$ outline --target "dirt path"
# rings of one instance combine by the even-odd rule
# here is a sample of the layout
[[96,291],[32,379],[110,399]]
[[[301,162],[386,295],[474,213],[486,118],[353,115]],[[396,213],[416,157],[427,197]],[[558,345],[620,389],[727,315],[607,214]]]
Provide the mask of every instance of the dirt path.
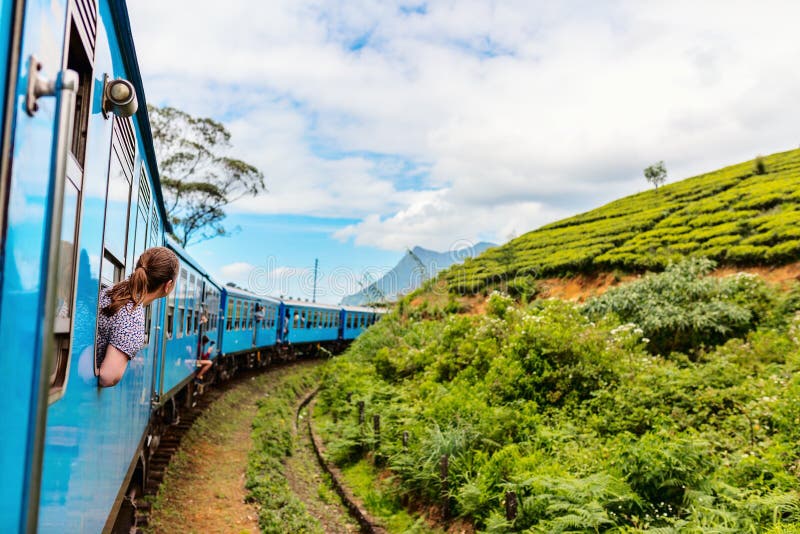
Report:
[[338,497],[331,488],[326,475],[322,470],[316,458],[306,426],[307,408],[303,407],[294,422],[295,446],[292,456],[287,459],[286,466],[286,475],[288,484],[294,493],[302,500],[310,514],[320,522],[323,532],[330,534],[344,534],[360,532],[356,522],[351,518],[343,507]]

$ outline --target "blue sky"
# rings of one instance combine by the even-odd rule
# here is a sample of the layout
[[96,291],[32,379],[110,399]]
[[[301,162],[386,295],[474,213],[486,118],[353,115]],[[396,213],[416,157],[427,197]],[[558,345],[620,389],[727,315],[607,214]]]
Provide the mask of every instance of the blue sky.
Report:
[[[664,159],[671,181],[798,145],[800,77],[795,65],[800,49],[794,26],[800,15],[800,3],[785,0],[749,1],[729,0],[649,2],[638,1],[453,0],[428,2],[349,0],[228,0],[224,10],[206,0],[139,0],[128,3],[148,101],[223,121],[232,133],[232,154],[261,168],[270,192],[231,205],[229,224],[243,229],[231,238],[214,240],[190,249],[219,279],[245,283],[265,271],[265,257],[274,276],[304,272],[317,256],[324,267],[350,271],[350,280],[393,266],[407,247],[420,246],[440,250],[485,240],[501,243],[538,226],[647,188],[641,169]],[[300,281],[288,292],[305,292]],[[324,300],[334,302],[338,297],[331,290]]]
[[399,253],[372,247],[355,246],[352,242],[341,242],[330,237],[332,233],[357,221],[345,219],[319,218],[296,215],[263,215],[247,213],[233,213],[226,219],[226,226],[234,231],[229,238],[220,238],[192,247],[191,252],[200,263],[222,280],[235,281],[241,285],[271,295],[298,298],[313,298],[314,292],[313,276],[315,260],[318,260],[316,297],[319,302],[338,302],[342,295],[352,294],[368,283],[378,278],[399,260]]

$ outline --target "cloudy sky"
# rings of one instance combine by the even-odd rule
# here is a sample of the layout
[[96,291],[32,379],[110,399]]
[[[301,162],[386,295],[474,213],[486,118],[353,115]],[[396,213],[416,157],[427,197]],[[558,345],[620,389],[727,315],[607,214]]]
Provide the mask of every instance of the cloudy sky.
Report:
[[320,262],[326,300],[393,265],[407,247],[418,245],[444,251],[454,244],[486,240],[498,243],[552,221],[647,188],[641,169],[664,159],[672,181],[754,157],[798,146],[800,118],[800,39],[796,39],[799,1],[500,1],[228,0],[223,4],[201,0],[134,0],[129,8],[148,102],[171,106],[222,121],[233,133],[233,154],[263,169],[270,192],[231,207],[230,225],[241,229],[233,238],[214,240],[190,249],[219,278],[254,285],[256,278],[269,292],[303,296],[316,257]]

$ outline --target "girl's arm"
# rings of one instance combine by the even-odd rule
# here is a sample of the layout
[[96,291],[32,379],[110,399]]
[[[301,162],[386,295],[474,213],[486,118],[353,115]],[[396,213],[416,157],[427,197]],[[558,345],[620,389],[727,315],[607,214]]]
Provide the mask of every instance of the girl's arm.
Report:
[[127,355],[109,343],[106,351],[106,355],[101,365],[99,372],[99,385],[102,387],[111,387],[117,384],[121,379],[127,367],[129,359]]

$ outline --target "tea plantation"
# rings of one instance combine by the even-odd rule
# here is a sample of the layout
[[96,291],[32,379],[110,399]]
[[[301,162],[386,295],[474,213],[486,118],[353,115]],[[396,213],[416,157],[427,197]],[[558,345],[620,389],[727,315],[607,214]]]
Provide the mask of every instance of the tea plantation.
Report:
[[773,265],[796,261],[800,252],[800,150],[793,150],[743,163],[617,200],[597,209],[541,227],[449,270],[444,275],[450,288],[461,293],[473,293],[505,281],[511,290],[530,279],[617,270],[632,272],[663,269],[668,263],[688,256],[707,257],[727,265]]
[[[343,467],[367,460],[376,466],[398,500],[441,520],[445,516],[470,524],[479,532],[542,532],[777,533],[800,532],[800,289],[778,290],[754,275],[710,276],[714,261],[691,258],[580,304],[545,299],[522,305],[496,292],[491,295],[484,315],[466,315],[412,305],[409,299],[361,336],[346,354],[330,362],[318,405],[331,459]],[[760,228],[763,215],[750,217],[751,228]],[[374,432],[373,415],[380,415],[380,433]],[[442,478],[442,457],[448,461],[447,479]],[[516,499],[516,509],[507,509],[507,499]],[[558,228],[539,231],[552,236]]]

